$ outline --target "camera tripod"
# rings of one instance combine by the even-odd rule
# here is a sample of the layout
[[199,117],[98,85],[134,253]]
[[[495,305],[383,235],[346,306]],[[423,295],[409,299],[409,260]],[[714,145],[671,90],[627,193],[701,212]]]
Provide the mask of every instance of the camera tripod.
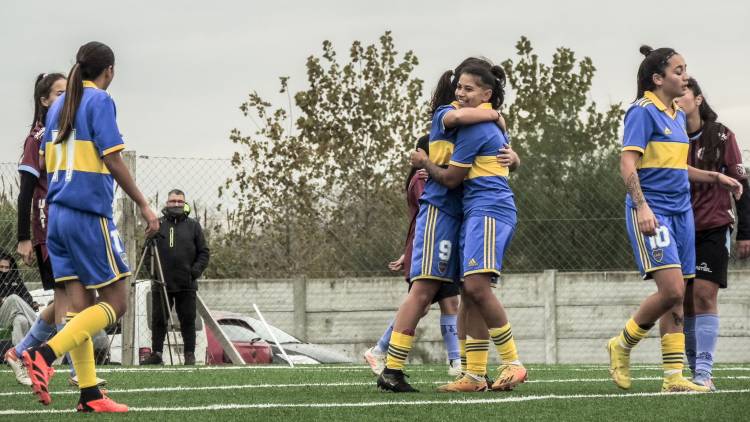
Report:
[[[158,237],[164,238],[158,233],[153,236],[146,239],[143,249],[133,280],[134,283],[146,259],[146,255],[150,250],[150,280],[154,283],[160,286],[160,292],[157,292],[152,289],[152,294],[159,294],[162,298],[162,313],[163,321],[167,321],[167,327],[166,340],[169,353],[170,364],[174,365],[174,360],[172,354],[172,344],[177,345],[177,339],[175,330],[175,326],[168,297],[163,270],[156,242]],[[178,364],[182,363],[178,353]],[[172,333],[173,342],[169,340]]]

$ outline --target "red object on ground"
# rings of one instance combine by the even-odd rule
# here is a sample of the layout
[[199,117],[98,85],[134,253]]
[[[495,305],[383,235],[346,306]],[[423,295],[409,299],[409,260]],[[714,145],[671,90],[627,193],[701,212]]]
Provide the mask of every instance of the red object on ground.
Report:
[[[272,348],[268,343],[262,340],[253,342],[237,341],[233,341],[234,346],[242,357],[246,364],[270,364],[272,361]],[[218,340],[217,340],[210,327],[206,326],[207,345],[206,352],[206,364],[230,364],[231,362],[224,352]]]

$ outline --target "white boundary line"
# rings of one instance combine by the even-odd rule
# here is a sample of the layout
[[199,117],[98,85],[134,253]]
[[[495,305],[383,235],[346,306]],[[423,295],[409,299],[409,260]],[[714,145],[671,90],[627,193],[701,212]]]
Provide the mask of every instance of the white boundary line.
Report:
[[[273,384],[269,383],[259,384],[248,384],[205,386],[167,386],[126,389],[109,389],[109,393],[119,394],[142,393],[164,393],[198,391],[232,390],[251,389],[298,388],[316,387],[320,388],[333,387],[346,387],[375,386],[375,382],[338,382],[316,383],[295,383]],[[610,378],[576,378],[574,379],[543,379],[526,381],[527,384],[568,383],[612,382]],[[0,392],[0,397],[30,395],[27,388],[20,391]],[[440,385],[449,382],[447,379],[442,381],[418,381],[410,383],[416,385]],[[714,378],[718,380],[750,380],[750,376],[729,376]],[[52,392],[53,395],[77,395],[80,391],[72,389]],[[631,379],[635,381],[661,381],[663,377],[642,377]]]
[[[691,395],[696,393],[627,393],[625,394],[613,394],[535,395],[479,399],[423,400],[412,400],[396,401],[392,400],[348,403],[267,403],[245,404],[241,403],[229,404],[218,404],[199,406],[171,407],[131,407],[129,412],[206,411],[227,410],[293,408],[363,408],[387,406],[463,405],[512,403],[532,401],[555,400],[600,399],[620,399],[650,397],[670,395]],[[0,415],[54,414],[73,413],[73,409],[59,409],[29,410],[9,409],[0,411]],[[718,394],[739,394],[750,393],[750,389],[740,389],[736,390],[723,390],[708,394],[707,396]]]

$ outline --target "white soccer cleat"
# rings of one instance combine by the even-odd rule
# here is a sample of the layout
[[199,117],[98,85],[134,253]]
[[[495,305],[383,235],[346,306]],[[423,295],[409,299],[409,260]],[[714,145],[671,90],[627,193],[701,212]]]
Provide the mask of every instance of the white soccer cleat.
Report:
[[5,360],[14,372],[17,382],[23,385],[31,386],[32,382],[22,362],[18,357],[15,352],[15,348],[11,347],[4,355]]
[[[68,382],[70,386],[78,387],[79,385],[77,374],[76,376],[70,377],[68,378]],[[96,386],[100,387],[106,385],[107,381],[98,377],[96,379]]]
[[383,371],[385,367],[386,363],[386,354],[380,351],[374,347],[366,350],[363,356],[366,362],[370,367],[374,374],[379,376]]
[[449,360],[448,375],[455,378],[461,375],[463,375],[463,372],[461,366],[461,360],[459,359]]

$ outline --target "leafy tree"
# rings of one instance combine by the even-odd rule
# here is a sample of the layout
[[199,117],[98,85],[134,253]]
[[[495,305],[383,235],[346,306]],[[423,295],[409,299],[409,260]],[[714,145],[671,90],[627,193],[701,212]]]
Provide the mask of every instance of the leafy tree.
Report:
[[[389,31],[375,44],[365,46],[356,40],[348,51],[348,60],[342,64],[331,42],[324,41],[321,56],[309,56],[306,63],[308,88],[291,96],[287,77],[280,78],[280,93],[288,95],[289,103],[286,107],[275,107],[254,90],[240,107],[244,115],[258,121],[254,134],[244,134],[238,129],[232,130],[230,139],[240,147],[231,160],[236,173],[219,192],[223,195],[232,195],[240,206],[230,214],[232,223],[224,240],[228,249],[240,249],[238,242],[253,243],[252,252],[244,255],[255,272],[273,273],[283,261],[282,269],[311,274],[347,273],[368,273],[381,270],[403,243],[403,178],[406,171],[405,151],[413,146],[418,135],[426,130],[426,108],[421,96],[423,83],[411,74],[418,61],[410,50],[400,56]],[[300,116],[295,119],[292,114],[299,110]]]
[[510,252],[508,268],[515,271],[537,270],[551,268],[574,270],[631,268],[632,264],[624,226],[624,191],[618,170],[619,148],[619,127],[624,113],[621,104],[613,104],[601,112],[596,103],[588,98],[596,68],[588,56],[579,61],[572,50],[562,47],[554,52],[551,65],[543,63],[526,37],[522,37],[516,45],[517,57],[503,62],[514,99],[506,112],[512,144],[524,161],[522,167],[511,179],[519,210],[518,232]]

